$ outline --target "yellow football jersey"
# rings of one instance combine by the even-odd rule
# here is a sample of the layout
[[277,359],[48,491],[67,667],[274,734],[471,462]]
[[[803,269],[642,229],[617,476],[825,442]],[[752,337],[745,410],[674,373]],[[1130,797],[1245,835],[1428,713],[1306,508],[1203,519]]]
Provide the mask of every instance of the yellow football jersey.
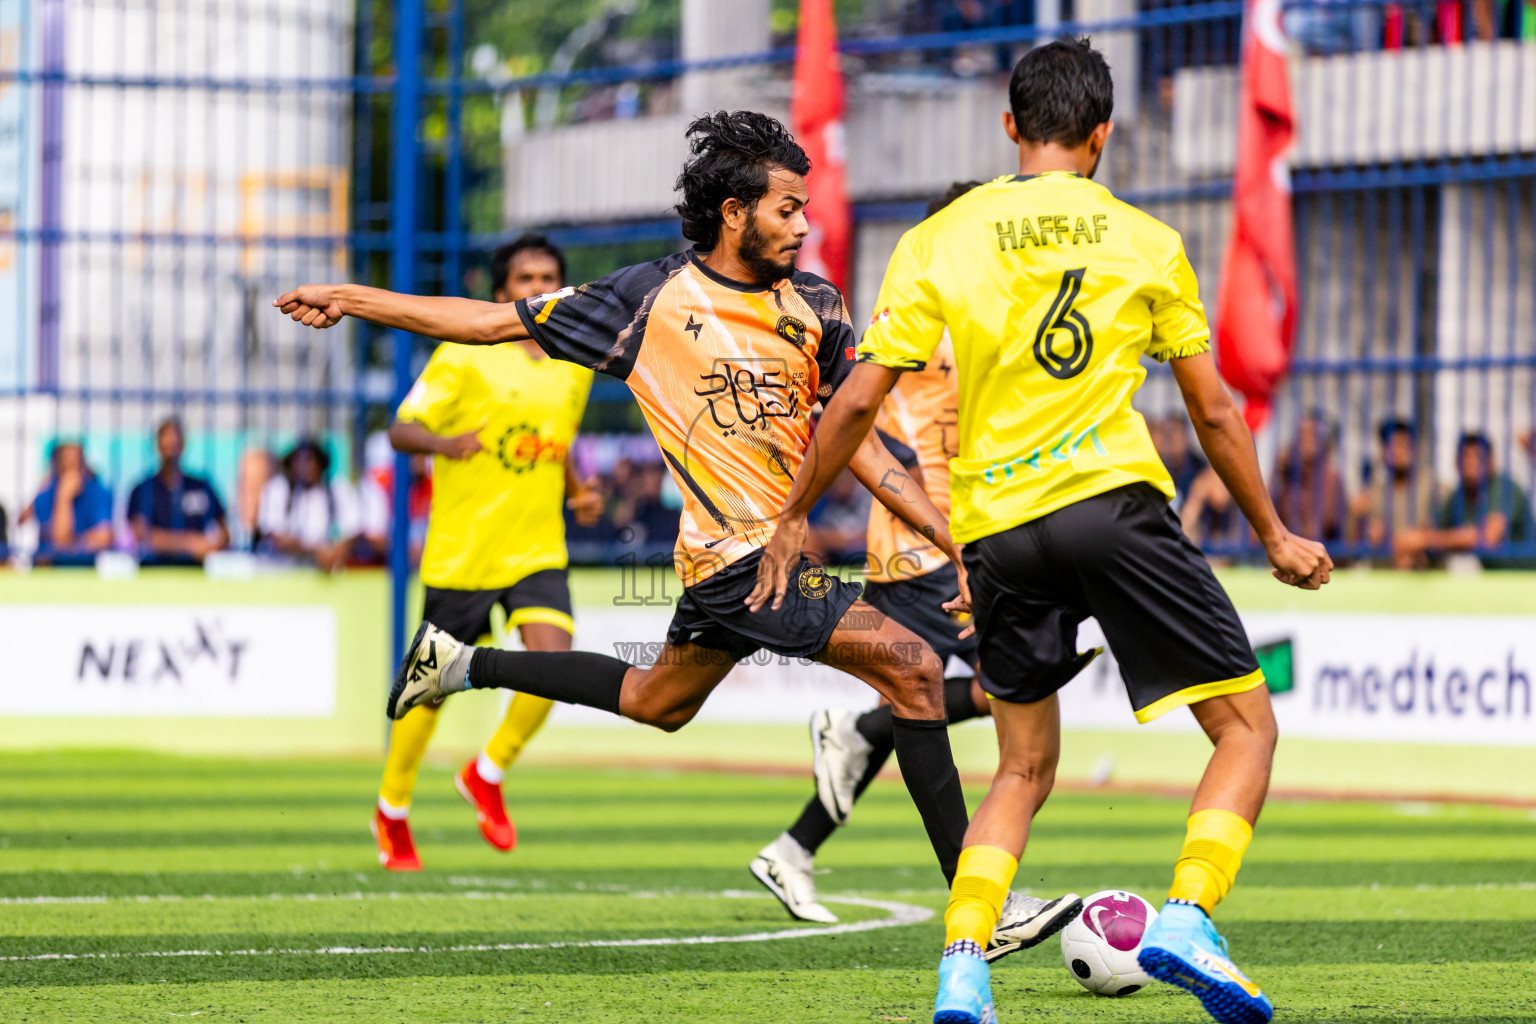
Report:
[[440,344],[396,414],[401,421],[418,421],[438,435],[456,435],[475,429],[484,450],[466,460],[434,458],[432,506],[421,569],[423,584],[446,589],[483,590],[506,588],[536,571],[567,566],[563,514],[566,458],[582,417],[592,381],[592,371],[559,360],[534,356],[516,342],[490,346]]
[[909,369],[925,366],[948,327],[959,374],[959,454],[950,464],[953,536],[964,543],[1014,527],[1093,495],[1138,481],[1152,482],[1171,498],[1175,488],[1130,400],[1144,378],[1143,354],[1162,361],[1208,351],[1209,331],[1194,275],[1177,232],[1087,179],[1065,172],[1001,178],[968,193],[905,233],[891,260],[858,356],[881,365]]

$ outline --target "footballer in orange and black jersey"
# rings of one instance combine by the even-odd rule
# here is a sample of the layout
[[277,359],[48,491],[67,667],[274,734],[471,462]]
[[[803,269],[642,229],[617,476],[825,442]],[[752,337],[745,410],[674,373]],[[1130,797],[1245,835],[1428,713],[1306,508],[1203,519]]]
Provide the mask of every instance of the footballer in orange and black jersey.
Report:
[[517,302],[518,313],[531,336],[548,353],[625,381],[637,400],[685,501],[675,556],[679,577],[690,587],[757,551],[766,543],[810,441],[812,406],[829,397],[853,365],[855,340],[842,294],[830,282],[801,270],[769,285],[746,284],[720,276],[690,250],[652,262],[625,268],[589,284]]

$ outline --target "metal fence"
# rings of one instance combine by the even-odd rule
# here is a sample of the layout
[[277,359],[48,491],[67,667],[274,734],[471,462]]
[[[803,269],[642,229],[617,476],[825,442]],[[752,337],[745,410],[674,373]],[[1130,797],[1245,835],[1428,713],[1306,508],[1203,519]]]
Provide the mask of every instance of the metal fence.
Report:
[[[207,475],[229,506],[237,544],[250,541],[265,472],[299,437],[319,437],[372,531],[387,534],[389,480],[409,469],[368,442],[429,352],[429,343],[357,326],[315,335],[268,312],[269,298],[298,280],[346,277],[411,291],[485,292],[484,251],[522,228],[540,227],[567,247],[584,277],[680,244],[669,191],[682,151],[681,124],[702,100],[787,113],[792,48],[773,35],[744,52],[611,64],[533,75],[512,74],[488,18],[470,18],[457,0],[0,0],[0,425],[0,502],[12,523],[47,484],[53,444],[73,440],[114,500],[114,545],[133,548],[122,514],[129,488],[155,468],[154,424],[174,413],[186,424],[186,468]],[[1438,536],[1427,561],[1462,548],[1498,565],[1536,557],[1528,501],[1536,452],[1536,15],[1528,3],[1311,1],[1286,4],[1300,135],[1292,168],[1303,301],[1294,368],[1260,448],[1292,526],[1325,536],[1342,557],[1426,565],[1405,542],[1418,527],[1486,526],[1489,512],[1503,513],[1503,535]],[[857,228],[853,308],[866,313],[888,252],[930,196],[952,181],[1011,172],[1014,158],[998,124],[1011,60],[1042,37],[1081,29],[1104,49],[1117,76],[1117,129],[1100,177],[1121,195],[1179,228],[1211,300],[1229,227],[1241,3],[1105,0],[1036,5],[1039,25],[1008,15],[970,29],[942,4],[887,2],[844,40],[849,85],[849,177]],[[1154,370],[1142,403],[1194,503],[1188,523],[1217,555],[1254,557],[1251,539],[1183,451],[1191,443],[1168,375]],[[599,383],[587,431],[617,435],[639,426],[621,384]],[[393,496],[394,574],[405,579],[406,487]],[[625,446],[611,435],[585,449],[600,470]]]

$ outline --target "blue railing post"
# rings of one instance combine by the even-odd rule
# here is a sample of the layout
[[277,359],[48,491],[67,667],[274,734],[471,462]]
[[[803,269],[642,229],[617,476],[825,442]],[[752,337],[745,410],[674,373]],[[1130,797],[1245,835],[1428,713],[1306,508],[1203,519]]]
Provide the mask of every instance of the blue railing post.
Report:
[[[39,280],[39,322],[36,383],[42,390],[52,390],[59,385],[59,342],[61,288],[61,236],[63,224],[64,120],[65,85],[60,81],[45,78],[41,91],[41,142],[40,217],[41,233]],[[63,0],[46,0],[41,6],[42,68],[45,75],[63,75],[66,70],[66,8]]]
[[[397,79],[392,113],[390,195],[391,225],[391,285],[395,291],[414,292],[416,287],[419,172],[418,129],[422,91],[421,64],[423,25],[423,0],[397,0],[395,51]],[[409,586],[409,503],[410,477],[409,456],[395,454],[392,530],[390,549],[393,661],[397,665],[404,654],[407,594]],[[392,332],[396,408],[412,385],[413,335],[399,330]]]

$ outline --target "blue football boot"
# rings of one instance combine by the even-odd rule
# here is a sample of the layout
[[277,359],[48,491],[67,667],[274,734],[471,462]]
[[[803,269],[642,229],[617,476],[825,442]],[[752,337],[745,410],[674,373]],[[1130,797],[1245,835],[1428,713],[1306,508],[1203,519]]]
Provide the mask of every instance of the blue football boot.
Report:
[[1152,977],[1187,990],[1199,998],[1205,1010],[1220,1024],[1268,1024],[1274,1015],[1270,999],[1228,959],[1226,941],[1219,935],[1209,917],[1197,906],[1169,903],[1146,931],[1138,958],[1139,965]]
[[939,984],[933,1019],[934,1024],[995,1024],[996,1020],[990,989],[990,967],[981,954],[980,947],[973,951],[946,952],[939,965]]

